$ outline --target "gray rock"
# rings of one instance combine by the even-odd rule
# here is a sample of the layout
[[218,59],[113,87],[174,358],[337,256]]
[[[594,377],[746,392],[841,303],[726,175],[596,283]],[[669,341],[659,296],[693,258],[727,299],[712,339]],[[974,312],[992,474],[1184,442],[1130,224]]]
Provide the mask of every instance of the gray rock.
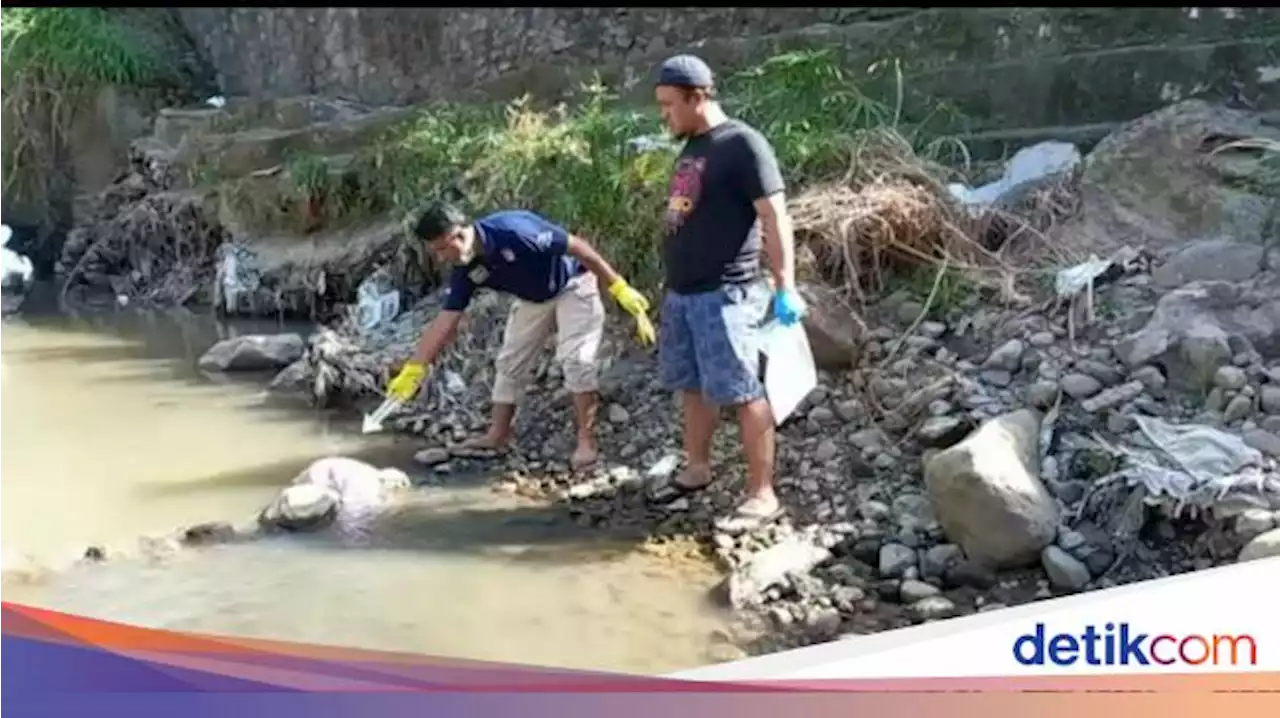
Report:
[[909,605],[911,612],[924,621],[939,620],[955,616],[958,610],[953,602],[942,596],[929,596]]
[[1003,388],[1009,386],[1013,380],[1011,372],[1000,370],[985,370],[981,372],[980,378],[986,383],[999,388]]
[[1176,253],[1153,271],[1151,275],[1154,283],[1161,288],[1170,289],[1192,282],[1206,280],[1243,281],[1252,278],[1261,270],[1265,252],[1264,246],[1235,241],[1226,237],[1196,242]]
[[1236,534],[1247,540],[1251,539],[1268,531],[1275,527],[1276,521],[1271,512],[1264,509],[1251,508],[1243,511],[1235,518],[1234,527]]
[[856,399],[841,400],[835,404],[835,411],[838,417],[846,422],[855,420],[863,414],[862,404]]
[[862,503],[859,507],[859,511],[860,515],[867,519],[874,521],[883,521],[887,519],[892,515],[890,507],[882,502],[873,500],[869,500]]
[[625,408],[618,404],[610,404],[608,408],[607,417],[610,422],[616,424],[625,424],[630,421],[630,414]]
[[922,495],[912,493],[898,496],[894,499],[892,509],[899,525],[908,531],[915,532],[924,532],[937,525],[937,521],[928,498]]
[[1055,336],[1050,332],[1036,332],[1029,337],[1028,340],[1031,346],[1037,348],[1046,348],[1052,346],[1056,340]]
[[855,366],[861,357],[868,337],[867,327],[837,292],[825,286],[813,284],[802,284],[799,289],[809,308],[803,319],[803,325],[817,366],[822,369],[837,370]]
[[302,358],[305,350],[305,343],[299,334],[247,335],[219,341],[199,358],[198,365],[201,370],[219,372],[244,371],[258,371],[282,369]]
[[1242,440],[1249,446],[1260,451],[1266,455],[1280,458],[1280,436],[1261,428],[1245,429],[1242,433]]
[[831,439],[823,439],[816,448],[812,456],[813,460],[817,463],[824,464],[831,461],[839,455],[839,448],[835,441]]
[[1027,403],[1036,408],[1045,409],[1053,405],[1057,398],[1059,393],[1059,388],[1057,383],[1050,381],[1038,381],[1027,387],[1026,397]]
[[1011,373],[1015,372],[1020,368],[1022,357],[1026,347],[1023,341],[1019,339],[1011,339],[993,351],[983,363],[982,368],[988,370],[1003,371]]
[[1247,376],[1245,371],[1235,366],[1224,366],[1219,368],[1215,374],[1213,379],[1214,385],[1228,391],[1235,391],[1244,387],[1247,383]]
[[911,604],[932,596],[936,596],[941,593],[940,589],[928,583],[917,580],[904,580],[899,589],[900,599],[903,603],[907,603]]
[[935,321],[925,321],[920,324],[918,330],[922,336],[937,340],[945,333],[947,328],[944,323]]
[[1227,405],[1223,413],[1223,421],[1229,424],[1242,420],[1250,416],[1254,413],[1254,408],[1253,401],[1250,397],[1240,394],[1234,397]]
[[883,431],[875,427],[871,427],[854,433],[849,440],[855,447],[863,451],[877,451],[881,450],[889,440]]
[[1131,381],[1119,386],[1107,389],[1095,396],[1081,402],[1081,408],[1088,412],[1093,413],[1120,405],[1137,398],[1142,394],[1144,387],[1140,381]]
[[1056,539],[1059,507],[1039,479],[1039,437],[1041,417],[1035,410],[1023,409],[989,421],[960,443],[931,457],[925,465],[925,485],[936,514],[948,538],[962,547],[969,560],[999,568],[1025,566],[1037,560],[1042,549]]
[[1085,537],[1080,533],[1076,531],[1068,529],[1064,529],[1059,532],[1057,541],[1057,545],[1069,552],[1077,549],[1086,543]]
[[1268,531],[1250,540],[1241,550],[1237,557],[1237,562],[1242,562],[1272,557],[1280,557],[1280,528]]
[[1131,378],[1142,383],[1148,391],[1156,395],[1164,389],[1166,382],[1164,375],[1159,368],[1152,366],[1144,366],[1134,370],[1131,374]]
[[1042,565],[1048,576],[1052,586],[1061,590],[1078,591],[1083,589],[1091,579],[1091,574],[1088,567],[1065,550],[1055,545],[1051,545],[1044,548],[1041,555]]
[[1061,381],[1061,388],[1064,393],[1077,400],[1086,399],[1095,395],[1103,389],[1102,383],[1095,378],[1082,373],[1073,373],[1065,376]]
[[1204,404],[1204,410],[1209,412],[1220,413],[1225,407],[1227,399],[1225,392],[1222,388],[1214,387],[1206,396]]
[[1124,378],[1124,374],[1110,364],[1096,359],[1086,359],[1075,363],[1075,370],[1091,377],[1108,386],[1120,383]]
[[881,546],[879,553],[878,567],[879,573],[882,577],[891,578],[900,578],[908,568],[915,566],[917,557],[914,550],[900,544],[888,543]]
[[1266,416],[1261,419],[1260,426],[1264,430],[1277,435],[1280,435],[1280,416]]
[[970,427],[968,423],[959,418],[947,416],[935,416],[925,421],[918,430],[917,434],[923,444],[928,447],[945,448],[963,439]]
[[414,454],[413,458],[415,462],[429,466],[435,466],[447,462],[450,458],[450,454],[447,449],[436,447],[421,450]]
[[819,406],[812,409],[808,414],[807,418],[816,424],[822,425],[831,423],[835,421],[836,417],[832,410],[822,406]]
[[1269,384],[1261,387],[1260,396],[1260,404],[1262,409],[1265,413],[1275,415],[1280,414],[1280,386]]
[[924,554],[921,563],[921,574],[927,578],[936,578],[945,576],[949,570],[964,560],[963,550],[957,545],[953,544],[940,544],[929,548]]

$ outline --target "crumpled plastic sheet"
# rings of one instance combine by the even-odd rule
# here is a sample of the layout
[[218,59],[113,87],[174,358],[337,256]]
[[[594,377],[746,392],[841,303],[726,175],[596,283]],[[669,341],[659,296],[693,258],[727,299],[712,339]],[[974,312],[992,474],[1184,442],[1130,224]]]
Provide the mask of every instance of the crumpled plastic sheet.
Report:
[[1123,480],[1131,488],[1143,487],[1146,491],[1148,504],[1164,504],[1175,518],[1187,510],[1212,512],[1216,515],[1228,515],[1246,507],[1269,508],[1280,504],[1280,478],[1263,467],[1262,454],[1246,444],[1240,437],[1206,425],[1174,425],[1152,417],[1134,417],[1139,431],[1150,446],[1131,445],[1118,448],[1117,452],[1126,458],[1125,466],[1104,480]]
[[1019,150],[1008,162],[1000,179],[973,189],[961,183],[948,184],[949,193],[973,216],[981,216],[1012,190],[1027,183],[1041,180],[1072,170],[1080,164],[1082,157],[1077,147],[1071,143],[1056,141],[1045,141]]
[[223,304],[227,311],[235,311],[242,296],[251,294],[260,288],[261,278],[256,266],[255,257],[251,250],[233,243],[225,243],[219,247],[219,259],[218,280],[221,287]]
[[1066,300],[1077,296],[1090,287],[1096,279],[1104,274],[1113,264],[1112,259],[1100,259],[1092,254],[1087,261],[1058,271],[1055,276],[1055,291],[1058,297]]

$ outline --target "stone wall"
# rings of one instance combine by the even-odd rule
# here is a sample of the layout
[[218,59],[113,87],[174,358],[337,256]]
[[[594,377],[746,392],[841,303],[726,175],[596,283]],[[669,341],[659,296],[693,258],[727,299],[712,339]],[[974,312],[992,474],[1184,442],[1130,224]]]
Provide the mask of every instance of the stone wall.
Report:
[[[665,55],[684,50],[697,51],[726,73],[782,51],[818,47],[835,48],[854,69],[892,58],[902,59],[908,104],[925,111],[938,99],[948,100],[971,119],[969,130],[1056,127],[1123,121],[1187,96],[1244,99],[1264,107],[1280,107],[1280,12],[1262,8],[783,8],[777,9],[475,8],[195,8],[176,11],[218,74],[224,93],[281,96],[314,93],[378,103],[403,103],[428,99],[518,95],[557,96],[599,71],[613,86],[634,86],[639,100],[649,92],[642,80]],[[874,90],[891,98],[894,87]]]
[[221,85],[227,94],[276,95],[320,93],[379,103],[411,102],[467,88],[539,64],[579,66],[624,60],[716,37],[773,33],[820,23],[847,24],[910,12],[915,8],[808,8],[786,9],[740,8],[681,9],[601,8],[194,8],[177,10],[183,22],[217,71]]

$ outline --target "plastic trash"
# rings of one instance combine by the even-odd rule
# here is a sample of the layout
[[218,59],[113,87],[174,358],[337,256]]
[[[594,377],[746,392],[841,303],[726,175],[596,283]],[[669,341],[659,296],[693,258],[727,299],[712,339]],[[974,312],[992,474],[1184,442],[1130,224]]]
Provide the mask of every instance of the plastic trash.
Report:
[[226,104],[226,98],[219,95],[207,98],[205,102],[208,105],[215,108],[223,108]]
[[1087,288],[1091,286],[1094,280],[1105,273],[1113,264],[1111,259],[1102,260],[1092,254],[1088,260],[1080,264],[1058,271],[1055,276],[1055,291],[1060,298],[1069,299],[1077,296]]
[[395,318],[400,312],[400,293],[394,287],[390,276],[380,268],[363,281],[357,289],[357,324],[363,329],[367,331]]
[[29,258],[11,250],[7,246],[12,236],[12,229],[7,225],[1,225],[0,235],[3,240],[3,247],[0,251],[0,267],[3,273],[3,285],[7,287],[15,283],[25,285],[31,282],[33,275],[33,264]]
[[665,136],[659,135],[647,135],[632,138],[627,141],[627,146],[629,151],[636,154],[659,151],[672,151],[677,149],[677,145]]
[[223,306],[228,313],[235,313],[239,307],[241,300],[259,289],[261,280],[260,275],[255,266],[256,259],[253,253],[245,247],[230,243],[224,243],[219,249],[218,281],[221,291]]
[[975,216],[980,216],[994,205],[1011,190],[1026,183],[1043,179],[1072,170],[1082,162],[1082,156],[1074,144],[1056,141],[1046,141],[1022,149],[1009,160],[1000,179],[974,189],[959,183],[948,184],[948,189],[954,198]]
[[766,355],[765,376],[765,390],[777,425],[781,425],[817,385],[817,373],[812,351],[802,324],[798,322],[789,327],[773,322],[763,329],[762,352]]

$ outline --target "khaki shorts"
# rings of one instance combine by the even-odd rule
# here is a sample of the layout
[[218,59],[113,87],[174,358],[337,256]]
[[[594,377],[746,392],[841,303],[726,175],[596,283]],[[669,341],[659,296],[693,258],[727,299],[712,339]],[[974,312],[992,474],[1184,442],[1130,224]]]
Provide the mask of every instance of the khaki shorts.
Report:
[[553,331],[556,337],[556,357],[563,367],[566,387],[572,394],[598,390],[598,369],[597,356],[602,342],[605,312],[600,296],[597,279],[594,274],[584,273],[571,280],[559,296],[549,302],[537,303],[516,300],[511,309],[505,326],[503,343],[495,363],[496,373],[492,395],[493,403],[516,404],[523,393],[539,355]]

